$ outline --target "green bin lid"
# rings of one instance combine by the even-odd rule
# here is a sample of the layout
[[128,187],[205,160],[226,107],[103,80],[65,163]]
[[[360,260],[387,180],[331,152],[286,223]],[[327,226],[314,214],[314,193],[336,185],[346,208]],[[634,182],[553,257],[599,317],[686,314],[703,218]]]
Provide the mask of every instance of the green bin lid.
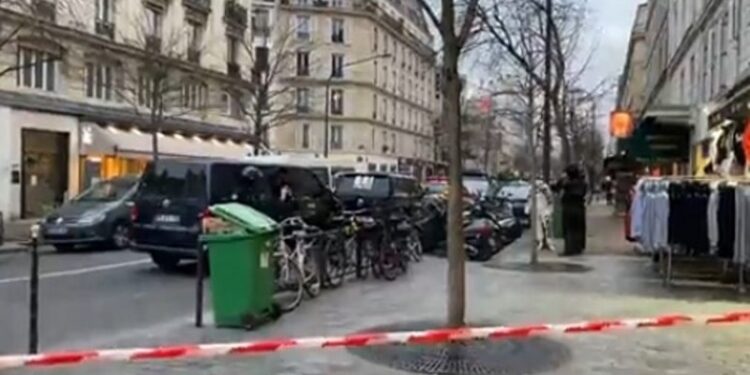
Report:
[[265,233],[277,230],[278,225],[277,222],[263,213],[249,206],[238,203],[215,204],[209,208],[210,212],[214,215],[230,222],[235,225],[239,226],[251,233]]

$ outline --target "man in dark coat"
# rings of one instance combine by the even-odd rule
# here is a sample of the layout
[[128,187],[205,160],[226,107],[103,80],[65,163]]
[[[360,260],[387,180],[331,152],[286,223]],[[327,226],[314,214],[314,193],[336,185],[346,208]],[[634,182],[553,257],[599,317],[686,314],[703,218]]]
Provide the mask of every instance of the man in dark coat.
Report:
[[555,190],[562,193],[562,213],[564,245],[564,251],[562,255],[567,256],[581,255],[585,249],[586,243],[586,215],[585,202],[587,191],[587,185],[582,172],[577,166],[571,165],[565,169],[565,176],[555,184]]

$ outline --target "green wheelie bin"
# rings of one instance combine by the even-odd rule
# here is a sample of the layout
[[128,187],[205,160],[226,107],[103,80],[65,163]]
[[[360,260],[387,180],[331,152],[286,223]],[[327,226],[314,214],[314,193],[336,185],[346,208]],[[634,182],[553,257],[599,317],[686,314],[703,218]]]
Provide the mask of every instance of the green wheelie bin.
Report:
[[248,206],[237,203],[217,204],[210,207],[212,225],[208,225],[204,222],[203,234],[201,239],[207,248],[211,273],[210,278],[215,325],[219,327],[230,327],[253,328],[279,316],[278,308],[273,302],[274,286],[274,277],[273,244],[278,235],[278,224],[266,215]]

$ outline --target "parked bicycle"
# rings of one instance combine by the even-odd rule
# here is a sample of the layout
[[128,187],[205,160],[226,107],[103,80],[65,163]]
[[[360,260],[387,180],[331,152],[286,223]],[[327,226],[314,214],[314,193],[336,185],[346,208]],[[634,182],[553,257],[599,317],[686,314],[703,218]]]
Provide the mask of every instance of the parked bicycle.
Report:
[[276,277],[277,297],[281,310],[285,312],[292,311],[300,304],[304,293],[311,298],[317,297],[320,293],[322,282],[318,259],[316,259],[318,242],[323,234],[319,228],[308,225],[298,217],[292,217],[280,222],[281,233],[274,255],[276,262]]

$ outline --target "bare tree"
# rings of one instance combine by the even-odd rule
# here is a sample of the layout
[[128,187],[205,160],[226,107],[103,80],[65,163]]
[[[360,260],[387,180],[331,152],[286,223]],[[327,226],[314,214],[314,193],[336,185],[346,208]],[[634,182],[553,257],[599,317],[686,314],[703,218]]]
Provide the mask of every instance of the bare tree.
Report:
[[135,38],[127,41],[137,47],[140,53],[135,57],[136,66],[122,66],[120,80],[115,86],[118,97],[131,105],[136,113],[148,116],[152,140],[152,158],[155,164],[159,159],[159,138],[165,122],[188,114],[202,112],[210,106],[207,84],[199,79],[194,77],[186,67],[185,61],[195,60],[200,54],[201,46],[191,39],[192,35],[184,25],[163,29],[148,21],[146,14],[142,14],[134,21],[135,29]]
[[[448,211],[448,307],[447,325],[454,327],[462,326],[465,322],[465,260],[466,256],[463,243],[462,220],[463,205],[462,186],[461,115],[461,97],[462,85],[458,71],[460,57],[475,30],[475,22],[479,0],[467,0],[458,4],[453,0],[441,0],[439,10],[434,8],[425,0],[418,1],[440,33],[442,41],[442,96],[443,100],[442,125],[447,128],[449,147],[449,165],[448,182],[449,186]],[[459,21],[457,13],[461,14]]]
[[[563,159],[568,160],[571,155],[565,120],[565,88],[569,86],[572,79],[580,77],[586,66],[576,69],[572,68],[572,61],[577,58],[579,51],[581,30],[584,24],[586,9],[585,0],[556,0],[550,9],[548,0],[494,0],[479,10],[480,18],[491,42],[491,48],[500,48],[505,54],[505,61],[526,72],[535,83],[543,88],[545,107],[550,106],[555,118],[545,119],[545,123],[552,122],[560,137]],[[543,158],[543,174],[547,180],[550,175],[550,166],[549,157],[551,150],[545,126]],[[529,59],[528,51],[541,55],[543,60],[550,60],[549,71],[546,64],[534,64]],[[549,113],[546,107],[544,113]]]
[[250,59],[247,69],[251,74],[251,87],[246,97],[239,101],[239,106],[248,123],[247,129],[252,135],[256,155],[261,149],[269,147],[269,134],[272,129],[284,125],[290,121],[299,110],[296,95],[296,87],[288,81],[293,75],[308,76],[317,64],[311,60],[310,54],[301,52],[313,50],[310,42],[298,41],[297,28],[292,26],[289,19],[284,20],[278,19],[273,31],[267,22],[258,20],[254,24],[254,33],[261,40],[259,44],[255,44],[251,41],[245,41],[243,45]]

